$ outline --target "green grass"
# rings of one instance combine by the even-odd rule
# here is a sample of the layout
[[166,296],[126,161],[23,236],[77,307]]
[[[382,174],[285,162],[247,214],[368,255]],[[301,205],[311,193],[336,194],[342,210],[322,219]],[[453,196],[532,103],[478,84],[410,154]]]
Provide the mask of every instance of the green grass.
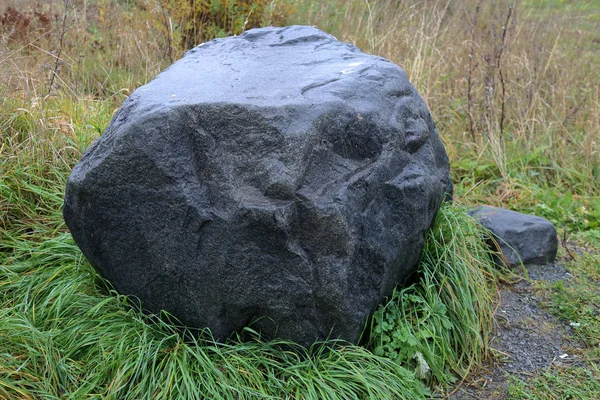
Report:
[[[555,159],[551,157],[546,146],[530,151],[525,151],[517,141],[506,148],[510,158],[507,162],[507,173],[504,177],[494,162],[490,158],[482,157],[477,158],[466,155],[453,165],[453,179],[456,185],[456,196],[463,201],[474,204],[494,203],[499,206],[543,217],[554,223],[560,234],[599,230],[600,226],[600,197],[597,193],[596,175],[600,176],[600,170],[590,175],[573,168],[561,167]],[[562,193],[558,197],[555,193]]]
[[596,399],[600,390],[600,370],[597,364],[592,364],[585,368],[580,367],[556,368],[541,374],[528,381],[524,381],[516,377],[511,377],[508,393],[511,399],[559,400],[566,399],[591,400]]
[[426,245],[419,269],[420,280],[410,287],[397,289],[389,302],[374,313],[371,335],[371,341],[376,354],[385,355],[415,371],[416,375],[428,380],[450,383],[458,377],[465,377],[472,367],[478,366],[487,354],[492,325],[497,280],[505,280],[513,276],[509,270],[498,268],[492,261],[490,251],[483,241],[484,232],[462,207],[445,205],[438,214],[436,221],[427,236]]
[[578,324],[574,329],[574,337],[589,347],[595,349],[596,356],[600,359],[600,257],[596,249],[596,253],[586,253],[576,256],[577,260],[573,263],[569,270],[573,277],[566,282],[558,281],[553,284],[541,284],[540,289],[546,297],[545,306],[556,315],[560,316],[563,320]]
[[598,10],[600,7],[600,1],[596,0],[526,0],[522,3],[527,7],[543,9],[566,10],[582,10],[586,11],[593,10]]

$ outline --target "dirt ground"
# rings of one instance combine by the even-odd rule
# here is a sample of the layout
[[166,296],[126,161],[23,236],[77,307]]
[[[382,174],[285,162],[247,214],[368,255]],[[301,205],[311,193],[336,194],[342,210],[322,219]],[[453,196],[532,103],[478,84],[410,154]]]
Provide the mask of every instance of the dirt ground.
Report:
[[[536,373],[543,372],[553,365],[570,365],[578,363],[577,350],[581,345],[570,338],[571,322],[558,319],[542,310],[531,283],[524,279],[513,285],[505,285],[500,288],[498,305],[495,316],[495,334],[491,342],[493,359],[480,370],[472,374],[469,380],[461,383],[449,398],[453,400],[481,399],[507,399],[508,374],[526,380],[531,379]],[[553,282],[561,280],[568,286],[570,275],[560,261],[554,264],[539,266],[527,266],[528,275],[531,282],[542,280]]]

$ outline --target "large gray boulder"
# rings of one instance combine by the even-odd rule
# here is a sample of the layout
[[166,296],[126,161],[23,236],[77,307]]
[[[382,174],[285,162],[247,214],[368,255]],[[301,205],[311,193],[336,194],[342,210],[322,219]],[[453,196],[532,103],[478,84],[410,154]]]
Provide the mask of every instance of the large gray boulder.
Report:
[[503,257],[503,261],[512,266],[523,264],[548,264],[554,262],[558,248],[558,241],[557,232],[553,224],[544,218],[495,207],[487,206],[481,206],[468,211],[476,220],[494,235],[493,247],[500,251]]
[[121,106],[103,136],[93,143],[73,170],[66,188],[64,216],[74,238],[89,261],[119,292],[137,297],[148,312],[167,310],[189,327],[209,328],[219,341],[251,323],[267,337],[284,337],[304,345],[329,337],[357,341],[372,310],[415,269],[423,248],[423,237],[445,196],[452,192],[448,160],[429,111],[401,68],[382,58],[363,53],[357,48],[312,27],[252,29],[240,36],[214,40],[196,47],[148,84],[136,90]]

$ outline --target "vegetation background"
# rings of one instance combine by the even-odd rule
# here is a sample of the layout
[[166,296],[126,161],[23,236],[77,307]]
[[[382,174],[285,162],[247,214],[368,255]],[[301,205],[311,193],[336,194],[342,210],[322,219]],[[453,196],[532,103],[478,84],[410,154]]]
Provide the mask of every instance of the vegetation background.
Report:
[[[573,245],[597,255],[600,232],[600,4],[599,0],[464,0],[336,0],[328,2],[293,0],[3,0],[0,4],[0,344],[0,398],[144,398],[183,398],[184,388],[196,399],[220,391],[222,398],[252,398],[269,393],[275,398],[384,398],[382,394],[401,393],[407,398],[449,394],[454,376],[464,377],[486,357],[496,280],[510,278],[508,271],[491,271],[484,255],[472,257],[481,233],[475,232],[460,207],[443,210],[438,231],[430,234],[430,251],[422,263],[423,285],[399,292],[378,314],[382,323],[374,322],[374,339],[366,348],[341,346],[345,350],[324,351],[332,346],[318,346],[302,356],[283,351],[273,344],[192,344],[162,321],[151,324],[140,314],[132,311],[95,275],[72,242],[59,214],[67,176],[88,145],[101,134],[124,99],[198,43],[261,25],[312,24],[366,51],[385,57],[402,66],[432,112],[451,160],[456,202],[461,205],[491,204],[543,216],[556,224],[563,246],[563,256],[571,259],[578,283],[564,287],[541,287],[549,309],[568,320],[585,321],[578,335],[587,346],[585,374],[577,369],[549,371],[529,382],[514,381],[513,397],[550,398],[552,391],[589,374],[598,379],[600,332],[599,294],[600,262],[597,256],[576,256]],[[444,298],[440,275],[464,283],[460,295],[466,306],[454,315],[444,308],[457,301],[455,296]],[[430,315],[432,326],[447,325],[445,332],[418,337]],[[474,306],[480,299],[471,291],[486,278],[485,306]],[[447,261],[438,250],[456,242],[458,258]],[[466,326],[459,323],[471,309],[478,313]],[[593,398],[593,388],[582,387],[579,398]],[[193,392],[200,371],[205,391]],[[426,266],[459,265],[455,271]],[[404,377],[402,383],[381,385],[399,376]]]

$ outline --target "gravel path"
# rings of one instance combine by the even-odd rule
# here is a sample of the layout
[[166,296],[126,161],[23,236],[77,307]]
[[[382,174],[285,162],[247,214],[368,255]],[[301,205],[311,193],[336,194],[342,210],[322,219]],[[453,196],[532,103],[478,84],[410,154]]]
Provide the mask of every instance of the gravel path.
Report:
[[[552,365],[564,365],[578,362],[573,350],[581,346],[570,339],[569,333],[572,328],[569,323],[552,316],[540,308],[538,299],[530,283],[525,279],[513,285],[505,285],[500,288],[498,305],[495,316],[495,335],[490,344],[495,357],[480,370],[471,375],[469,380],[462,383],[449,398],[454,400],[473,399],[507,399],[507,374],[513,375],[525,380],[529,379],[539,372],[545,371]],[[568,286],[570,275],[560,263],[541,266],[527,266],[530,281],[542,280],[553,282],[561,280]]]

